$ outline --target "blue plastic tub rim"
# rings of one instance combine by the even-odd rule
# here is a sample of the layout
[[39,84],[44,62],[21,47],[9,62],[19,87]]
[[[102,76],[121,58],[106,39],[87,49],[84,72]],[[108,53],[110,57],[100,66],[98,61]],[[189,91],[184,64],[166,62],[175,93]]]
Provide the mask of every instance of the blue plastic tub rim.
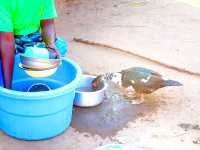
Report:
[[65,94],[67,90],[71,90],[70,91],[74,88],[75,91],[76,86],[80,80],[82,75],[82,71],[78,64],[71,60],[66,58],[61,58],[64,60],[65,60],[76,68],[77,73],[75,78],[70,83],[65,85],[61,87],[50,91],[38,92],[28,92],[16,91],[8,89],[1,87],[0,88],[0,95],[5,95],[6,97],[15,98],[19,96],[23,99],[23,98],[33,100],[37,99],[39,100],[43,97],[47,98],[51,98],[55,97],[59,95],[60,97],[61,93]]

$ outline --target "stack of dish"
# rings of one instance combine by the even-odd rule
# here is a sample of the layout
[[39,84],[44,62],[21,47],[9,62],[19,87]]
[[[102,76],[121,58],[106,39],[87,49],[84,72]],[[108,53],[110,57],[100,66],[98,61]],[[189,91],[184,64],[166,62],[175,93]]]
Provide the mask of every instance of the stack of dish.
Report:
[[[35,77],[46,77],[51,75],[55,73],[57,69],[57,68],[61,63],[61,59],[49,59],[47,56],[46,58],[37,56],[38,57],[32,57],[29,55],[25,54],[20,55],[21,64],[18,65],[30,76]],[[37,53],[41,53],[42,52],[38,50],[38,48],[37,47]],[[31,50],[34,51],[33,47]],[[46,51],[48,51],[47,49]]]

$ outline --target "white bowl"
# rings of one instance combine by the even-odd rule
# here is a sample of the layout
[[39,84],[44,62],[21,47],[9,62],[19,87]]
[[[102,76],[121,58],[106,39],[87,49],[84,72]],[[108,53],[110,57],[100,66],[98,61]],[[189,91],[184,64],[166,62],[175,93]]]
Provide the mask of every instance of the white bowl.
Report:
[[[83,75],[81,80],[78,85],[77,89],[75,91],[75,95],[74,104],[75,106],[84,107],[89,107],[96,106],[103,102],[103,101],[105,97],[105,91],[107,87],[107,84],[103,84],[105,85],[99,90],[95,91],[90,90],[92,89],[91,86],[92,81],[96,78],[95,76],[87,75]],[[84,91],[83,89],[84,87]]]

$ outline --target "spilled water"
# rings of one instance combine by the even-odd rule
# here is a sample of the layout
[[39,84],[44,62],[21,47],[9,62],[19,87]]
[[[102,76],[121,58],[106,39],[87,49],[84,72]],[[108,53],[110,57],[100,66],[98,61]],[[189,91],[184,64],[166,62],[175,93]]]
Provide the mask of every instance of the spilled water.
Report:
[[135,105],[131,104],[128,100],[124,99],[121,92],[114,86],[110,84],[109,88],[106,93],[106,98],[105,98],[103,103],[98,106],[89,108],[85,108],[75,107],[73,113],[72,127],[74,128],[80,132],[87,132],[93,134],[97,134],[101,136],[102,137],[107,137],[115,135],[118,131],[126,127],[128,122],[132,121],[132,122],[138,118],[152,112],[156,110],[158,104],[155,102],[146,102],[141,104]]

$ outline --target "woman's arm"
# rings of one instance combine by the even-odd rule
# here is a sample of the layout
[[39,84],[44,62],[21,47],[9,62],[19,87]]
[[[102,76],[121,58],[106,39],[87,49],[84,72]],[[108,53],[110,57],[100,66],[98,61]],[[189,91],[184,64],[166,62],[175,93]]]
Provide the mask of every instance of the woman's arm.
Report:
[[45,41],[46,46],[48,49],[50,51],[54,53],[55,53],[56,56],[60,58],[60,53],[58,49],[57,50],[55,42],[56,40],[56,33],[55,28],[54,19],[48,19],[46,20],[42,20],[41,22],[42,36],[44,43]]
[[15,47],[14,36],[12,32],[0,32],[0,56],[2,61],[3,77],[4,87],[10,89],[11,89],[12,85],[13,69],[14,65],[14,61]]

